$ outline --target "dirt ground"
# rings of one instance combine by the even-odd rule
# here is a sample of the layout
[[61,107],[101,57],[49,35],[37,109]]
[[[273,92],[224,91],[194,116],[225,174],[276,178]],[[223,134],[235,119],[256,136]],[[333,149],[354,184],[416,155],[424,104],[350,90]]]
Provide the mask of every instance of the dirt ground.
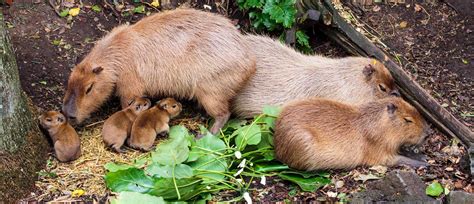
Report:
[[[457,117],[468,126],[473,128],[473,62],[472,17],[458,13],[443,3],[438,2],[434,4],[421,3],[422,11],[414,11],[415,4],[389,5],[381,5],[379,11],[372,6],[357,14],[361,20],[374,29],[379,36],[399,57],[406,70],[412,73],[416,80]],[[84,6],[79,15],[71,19],[58,16],[47,1],[27,0],[17,0],[12,7],[1,8],[5,16],[16,55],[23,89],[32,99],[36,106],[44,110],[59,109],[70,70],[90,49],[95,41],[120,22],[109,8],[98,12],[89,8],[95,4],[103,5],[103,1],[84,1]],[[461,144],[434,131],[421,149],[428,157],[431,167],[415,170],[426,183],[437,180],[451,190],[462,190],[473,193],[469,175],[465,148]],[[330,171],[334,182],[343,181],[343,186],[328,185],[314,193],[301,193],[296,186],[274,179],[269,179],[267,186],[254,192],[253,197],[261,201],[297,200],[302,201],[327,200],[339,200],[328,196],[335,192],[349,194],[364,189],[365,182],[356,179],[362,175],[379,174],[378,169],[358,168],[351,171]],[[312,36],[312,45],[317,54],[342,57],[348,55],[344,50],[315,32]],[[108,104],[106,111],[102,111],[89,122],[100,121],[116,109],[118,103],[113,101]],[[217,9],[212,5],[213,10],[236,18],[242,15],[231,8]],[[120,18],[121,23],[137,21],[145,15],[141,14]],[[57,192],[43,199],[48,200],[64,195],[64,192]],[[235,19],[244,29],[249,21]],[[200,113],[186,115],[204,121]],[[108,194],[87,196],[99,200]],[[45,190],[40,187],[34,195],[43,195]],[[403,20],[408,24],[403,28],[399,27]],[[192,103],[185,108],[192,112]],[[194,6],[203,9],[202,2]],[[227,198],[224,192],[220,197]],[[229,198],[235,194],[229,193]]]

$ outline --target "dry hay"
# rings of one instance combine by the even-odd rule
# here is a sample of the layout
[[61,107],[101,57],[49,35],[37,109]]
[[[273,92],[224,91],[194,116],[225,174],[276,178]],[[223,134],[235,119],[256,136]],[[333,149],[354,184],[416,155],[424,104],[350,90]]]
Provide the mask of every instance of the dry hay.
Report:
[[[81,141],[81,146],[82,154],[80,158],[74,161],[67,163],[61,163],[51,155],[47,163],[46,168],[39,173],[39,179],[36,184],[38,194],[34,197],[39,201],[54,198],[62,200],[66,198],[69,202],[72,195],[75,190],[84,190],[85,195],[101,197],[107,196],[108,191],[103,178],[106,172],[104,165],[110,162],[116,162],[130,164],[135,160],[149,155],[151,153],[145,153],[126,147],[126,152],[121,154],[111,151],[103,142],[101,132],[103,121],[86,126],[78,131]],[[204,123],[202,116],[192,118],[184,118],[173,120],[170,125],[176,125],[178,124],[186,126],[190,131],[198,131],[199,125]]]

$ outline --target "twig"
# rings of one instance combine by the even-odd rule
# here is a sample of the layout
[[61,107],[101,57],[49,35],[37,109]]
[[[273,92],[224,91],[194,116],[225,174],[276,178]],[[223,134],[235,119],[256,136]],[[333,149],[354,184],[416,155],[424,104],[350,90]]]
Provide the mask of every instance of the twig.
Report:
[[57,9],[56,11],[56,5],[52,2],[55,0],[48,0],[49,5],[50,5],[58,16],[60,16],[60,13]]

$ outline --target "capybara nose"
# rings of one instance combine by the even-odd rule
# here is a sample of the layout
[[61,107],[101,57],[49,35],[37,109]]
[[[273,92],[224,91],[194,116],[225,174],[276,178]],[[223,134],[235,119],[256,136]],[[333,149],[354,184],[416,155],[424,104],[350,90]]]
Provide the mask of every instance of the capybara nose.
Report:
[[401,97],[401,96],[400,92],[396,89],[395,89],[391,91],[390,94],[391,96],[400,97]]

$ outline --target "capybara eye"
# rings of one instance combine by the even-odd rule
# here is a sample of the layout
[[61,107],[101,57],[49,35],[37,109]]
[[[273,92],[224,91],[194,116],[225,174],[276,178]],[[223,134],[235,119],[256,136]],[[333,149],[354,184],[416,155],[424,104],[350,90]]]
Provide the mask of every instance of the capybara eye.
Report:
[[406,117],[404,118],[405,122],[410,123],[414,122],[413,121],[411,117]]
[[178,105],[173,105],[172,108],[176,108],[177,106]]
[[47,118],[46,121],[51,122],[53,120],[51,118]]
[[92,89],[94,84],[93,83],[87,88],[86,93],[87,94],[89,94],[90,93]]
[[385,85],[379,84],[379,88],[382,92],[386,92],[387,91],[385,87],[383,86]]

